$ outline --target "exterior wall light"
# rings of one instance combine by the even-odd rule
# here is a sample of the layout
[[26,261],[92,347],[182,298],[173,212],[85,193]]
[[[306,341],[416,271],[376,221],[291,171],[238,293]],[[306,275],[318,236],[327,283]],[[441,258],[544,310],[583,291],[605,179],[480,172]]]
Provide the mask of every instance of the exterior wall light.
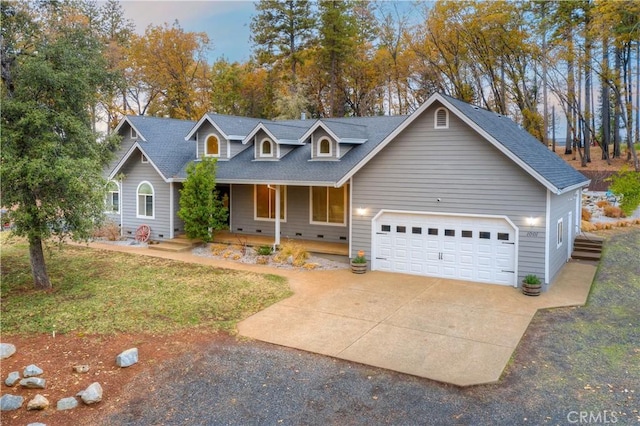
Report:
[[364,216],[366,212],[366,209],[361,207],[360,207],[356,209],[357,215],[362,216]]
[[533,217],[528,217],[526,220],[526,221],[529,226],[533,226],[536,225],[537,221],[537,218]]

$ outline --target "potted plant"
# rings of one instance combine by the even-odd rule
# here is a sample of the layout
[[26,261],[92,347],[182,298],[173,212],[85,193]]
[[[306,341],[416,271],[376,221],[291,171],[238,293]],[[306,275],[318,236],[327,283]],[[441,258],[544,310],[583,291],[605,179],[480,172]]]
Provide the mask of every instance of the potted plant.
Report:
[[367,260],[364,255],[364,251],[359,250],[356,257],[351,260],[351,272],[358,274],[364,274],[367,269]]
[[541,288],[542,286],[540,278],[534,274],[529,274],[524,277],[522,284],[522,290],[523,294],[530,296],[539,296],[541,292]]

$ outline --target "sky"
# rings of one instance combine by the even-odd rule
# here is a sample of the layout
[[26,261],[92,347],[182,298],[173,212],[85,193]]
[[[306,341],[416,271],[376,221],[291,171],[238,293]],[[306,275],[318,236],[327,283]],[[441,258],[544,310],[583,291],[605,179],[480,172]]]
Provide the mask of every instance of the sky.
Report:
[[225,0],[178,1],[148,0],[122,0],[121,4],[126,18],[134,22],[137,33],[144,34],[146,28],[150,25],[159,26],[165,23],[170,25],[177,19],[181,27],[188,32],[206,32],[211,42],[211,49],[208,53],[209,62],[213,63],[216,59],[223,57],[230,61],[247,62],[251,54],[250,32],[249,25],[255,10],[254,1],[240,0],[231,1]]

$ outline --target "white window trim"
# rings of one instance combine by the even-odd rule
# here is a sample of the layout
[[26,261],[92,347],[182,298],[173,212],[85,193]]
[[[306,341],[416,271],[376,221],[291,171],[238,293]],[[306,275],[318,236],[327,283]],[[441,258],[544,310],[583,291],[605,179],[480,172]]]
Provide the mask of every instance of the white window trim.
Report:
[[[448,129],[449,127],[449,113],[448,109],[444,107],[439,107],[441,108],[437,108],[434,114],[434,128],[437,129]],[[445,125],[443,126],[438,124],[438,115],[440,111],[444,111],[445,115]]]
[[564,234],[564,229],[563,218],[559,218],[557,224],[556,234],[557,242],[557,247],[558,249],[563,246]]
[[[270,218],[258,217],[257,212],[257,187],[260,186],[254,183],[253,209],[254,215],[254,220],[256,221],[275,222],[275,218]],[[287,187],[283,185],[284,186],[280,186],[282,192],[281,195],[283,203],[283,217],[279,222],[287,222]],[[271,186],[269,185],[260,185],[261,186]],[[272,189],[275,191],[275,188]]]
[[[107,201],[105,207],[105,213],[112,214],[119,214],[121,209],[121,205],[120,186],[117,181],[113,180],[112,180],[108,182],[107,187]],[[118,203],[117,210],[108,209],[107,207],[109,207],[113,206],[111,194],[115,192],[119,193],[118,194]],[[115,184],[117,188],[117,191],[112,191],[108,190],[108,186],[112,183]]]
[[[220,157],[221,147],[221,138],[217,135],[213,133],[209,133],[205,139],[204,145],[204,149],[205,157]],[[218,153],[209,153],[208,148],[208,141],[210,137],[214,137],[217,139],[218,143]]]
[[[258,146],[258,157],[261,158],[274,158],[275,152],[276,150],[275,143],[269,138],[264,137],[260,142]],[[269,144],[271,149],[269,154],[265,154],[263,151],[263,147],[265,143]]]
[[[336,223],[328,221],[329,216],[327,211],[327,222],[313,221],[313,187],[309,187],[309,223],[313,225],[334,226],[343,227],[347,225],[346,217],[347,213],[347,196],[346,185],[340,188],[343,190],[343,200],[344,206],[343,219],[342,223]],[[327,204],[326,208],[328,209],[328,205],[329,199],[327,195]],[[321,187],[328,191],[329,187]]]
[[[321,137],[318,141],[316,145],[316,156],[319,157],[332,157],[333,155],[333,144],[331,140],[327,137]],[[321,145],[324,140],[328,141],[329,145],[329,152],[327,153],[321,153]]]
[[141,153],[141,163],[145,164],[149,163],[149,161],[145,154],[143,153]]
[[136,131],[133,127],[130,127],[130,138],[133,139],[137,139],[138,137],[138,135]]
[[[155,190],[152,184],[148,181],[141,181],[137,187],[136,192],[136,217],[143,219],[155,219],[155,209],[156,205],[155,194]],[[140,198],[139,189],[143,184],[147,184],[151,187],[152,195],[151,193],[152,201],[152,216],[144,216],[139,214],[140,210],[139,209],[139,204]]]

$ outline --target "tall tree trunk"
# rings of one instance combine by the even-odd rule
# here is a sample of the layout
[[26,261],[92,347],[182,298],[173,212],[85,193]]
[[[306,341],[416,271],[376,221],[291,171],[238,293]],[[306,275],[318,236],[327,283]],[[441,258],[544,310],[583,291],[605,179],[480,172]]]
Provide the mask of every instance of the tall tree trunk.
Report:
[[621,60],[622,50],[618,45],[615,48],[615,65],[614,65],[616,100],[614,107],[613,142],[613,158],[621,158],[621,141],[620,132],[621,110],[620,89],[621,91]]
[[29,237],[29,250],[31,267],[35,288],[41,290],[47,290],[52,288],[52,286],[47,271],[44,256],[42,240],[40,237]]
[[[573,57],[570,56],[567,61],[567,117],[566,115],[567,123],[565,150],[565,155],[572,154],[572,146],[575,134],[575,122],[574,118],[575,102],[575,91],[574,68]],[[567,36],[570,51],[568,55],[573,55],[573,46],[571,34],[569,29]]]
[[609,147],[611,135],[610,95],[609,80],[608,82],[610,72],[609,61],[609,48],[607,35],[605,36],[602,43],[603,47],[602,62],[603,75],[601,83],[602,91],[602,103],[601,107],[602,111],[602,129],[603,133],[602,142],[602,159],[607,160],[608,164],[610,164],[609,153]]
[[591,39],[588,32],[589,30],[589,22],[588,19],[585,23],[586,28],[585,33],[585,66],[584,70],[585,82],[585,96],[584,119],[584,156],[582,159],[582,166],[584,167],[591,162],[590,153],[590,148],[592,140],[591,129],[591,92],[592,88],[591,79],[592,78],[591,71]]

